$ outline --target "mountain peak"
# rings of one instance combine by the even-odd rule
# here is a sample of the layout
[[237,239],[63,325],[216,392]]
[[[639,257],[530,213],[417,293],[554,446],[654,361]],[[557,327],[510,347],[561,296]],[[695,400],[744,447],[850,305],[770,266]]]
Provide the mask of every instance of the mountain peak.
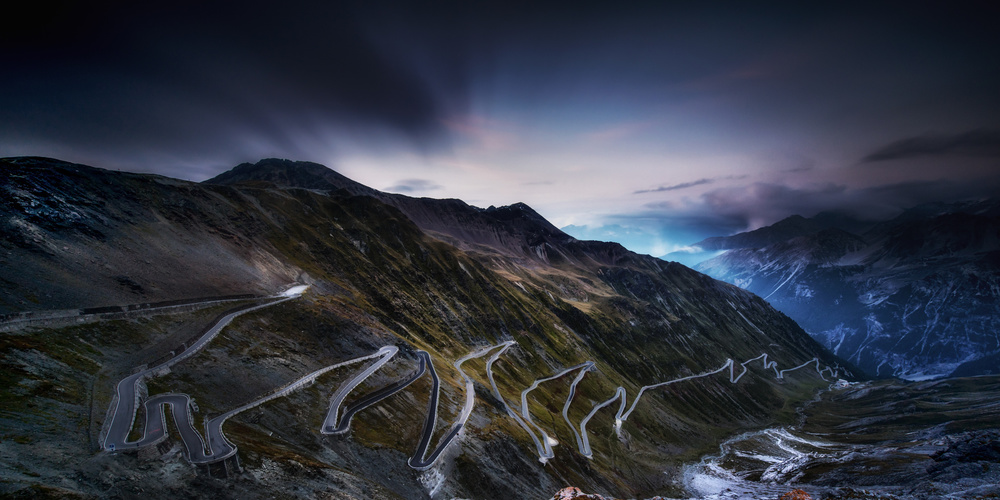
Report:
[[415,198],[400,194],[386,193],[369,187],[352,180],[323,165],[314,162],[267,158],[254,163],[243,163],[211,179],[204,181],[205,184],[229,185],[256,185],[284,188],[297,188],[329,192],[343,190],[354,196],[370,196],[399,210],[422,230],[448,238],[459,246],[469,245],[484,246],[503,252],[542,258],[538,251],[531,248],[547,242],[556,245],[575,240],[561,231],[528,205],[520,201],[511,205],[484,209],[473,207],[460,200],[449,199]]
[[732,236],[708,238],[694,245],[707,250],[721,250],[739,248],[760,248],[796,237],[814,233],[826,228],[826,226],[813,220],[797,215],[792,215],[773,224],[755,230],[737,234]]
[[242,163],[228,171],[205,181],[204,184],[214,184],[229,185],[262,182],[270,183],[278,187],[335,191],[344,188],[352,194],[361,195],[372,195],[377,191],[356,182],[319,163],[275,158],[267,158],[254,163]]
[[528,205],[522,202],[517,202],[513,204],[499,207],[491,206],[484,211],[494,217],[503,220],[507,220],[517,218],[541,220],[546,220],[532,208]]
[[772,234],[777,237],[781,237],[785,235],[792,237],[813,233],[826,228],[826,226],[813,220],[796,214],[785,218],[769,226],[749,232],[759,234]]
[[323,165],[314,162],[293,160],[278,158],[264,158],[255,163],[245,162],[238,165],[231,170],[235,172],[249,172],[262,170],[283,171],[290,171],[299,170],[320,175],[331,169]]

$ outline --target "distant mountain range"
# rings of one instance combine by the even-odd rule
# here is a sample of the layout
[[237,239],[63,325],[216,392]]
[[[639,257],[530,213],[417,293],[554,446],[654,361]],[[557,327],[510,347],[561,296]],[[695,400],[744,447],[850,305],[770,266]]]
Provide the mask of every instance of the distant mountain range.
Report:
[[809,218],[793,216],[767,227],[727,237],[711,238],[695,245],[724,253],[696,265],[695,269],[758,294],[791,317],[830,349],[873,375],[918,379],[941,376],[1000,373],[1000,200],[992,199],[959,203],[934,203],[914,207],[893,219],[873,224],[827,216]]

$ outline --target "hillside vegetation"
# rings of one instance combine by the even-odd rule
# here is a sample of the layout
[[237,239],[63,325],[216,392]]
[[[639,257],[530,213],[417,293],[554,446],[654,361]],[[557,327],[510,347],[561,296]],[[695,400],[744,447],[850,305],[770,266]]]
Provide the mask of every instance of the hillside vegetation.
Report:
[[[247,293],[270,295],[297,281],[311,286],[304,297],[239,317],[202,351],[147,382],[147,393],[182,392],[195,398],[197,421],[249,402],[314,370],[394,344],[401,354],[358,389],[355,398],[414,372],[418,349],[429,351],[443,385],[435,443],[457,417],[465,397],[464,382],[452,363],[470,352],[507,341],[516,341],[493,368],[502,397],[517,408],[520,392],[537,379],[590,360],[597,368],[580,382],[568,415],[574,423],[624,386],[630,404],[641,386],[718,369],[729,358],[739,363],[765,353],[784,370],[814,359],[850,378],[850,371],[787,317],[756,296],[676,264],[634,254],[615,244],[578,241],[558,231],[526,205],[481,209],[453,200],[426,200],[387,195],[338,178],[342,185],[315,182],[315,165],[271,160],[201,185],[152,175],[119,173],[42,158],[0,159],[0,221],[5,237],[0,243],[0,312],[44,311]],[[226,308],[207,309],[153,314],[68,326],[26,326],[1,334],[0,354],[5,365],[0,418],[3,491],[107,497],[201,495],[225,497],[308,496],[426,498],[431,493],[452,497],[545,497],[567,484],[622,497],[681,493],[674,472],[679,464],[696,459],[730,434],[794,420],[795,406],[828,384],[815,370],[797,370],[780,379],[757,361],[737,384],[730,383],[728,372],[647,391],[619,435],[613,431],[616,403],[598,412],[589,425],[593,459],[582,458],[560,413],[569,391],[570,376],[542,383],[528,399],[532,418],[559,441],[553,460],[540,464],[531,440],[492,394],[482,358],[462,366],[475,381],[476,406],[462,436],[429,472],[414,471],[405,464],[418,442],[431,382],[427,377],[356,416],[348,436],[325,436],[318,433],[330,396],[359,367],[335,370],[305,389],[232,418],[225,433],[238,446],[244,473],[224,481],[200,475],[182,459],[176,439],[148,457],[99,452],[97,443],[117,381],[138,366],[152,363],[190,338]],[[261,175],[289,171],[281,183]]]

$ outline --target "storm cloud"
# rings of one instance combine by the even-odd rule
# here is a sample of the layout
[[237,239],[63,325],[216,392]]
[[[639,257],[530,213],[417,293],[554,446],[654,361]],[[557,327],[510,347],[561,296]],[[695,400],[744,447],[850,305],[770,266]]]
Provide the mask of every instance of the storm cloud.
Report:
[[933,156],[973,156],[1000,157],[1000,130],[978,129],[962,133],[954,134],[947,134],[925,135],[907,138],[895,141],[874,151],[863,158],[862,162],[873,162]]
[[[407,193],[427,193],[486,206],[524,201],[558,225],[617,226],[599,235],[657,238],[657,249],[692,243],[692,236],[722,234],[828,208],[885,214],[900,204],[980,195],[995,184],[1000,125],[1000,67],[996,64],[1000,33],[995,26],[1000,4],[956,1],[933,6],[886,2],[863,5],[806,3],[785,4],[641,2],[615,4],[579,2],[345,0],[326,2],[197,2],[26,3],[7,15],[0,39],[0,156],[40,155],[96,166],[202,180],[242,163],[272,157],[321,162],[364,184]],[[919,135],[942,126],[946,133]]]
[[90,152],[83,156],[117,156],[147,159],[156,152],[177,158],[239,160],[241,155],[299,155],[305,159],[322,150],[332,128],[352,128],[359,135],[395,134],[419,148],[433,147],[446,139],[441,119],[461,106],[464,85],[460,77],[433,82],[447,88],[434,88],[420,73],[422,68],[400,60],[380,46],[368,34],[363,12],[344,2],[311,3],[293,0],[289,2],[245,2],[234,8],[230,2],[213,1],[152,6],[103,4],[99,6],[67,5],[53,16],[39,4],[17,19],[8,19],[0,48],[5,75],[0,87],[0,155],[13,147],[11,142],[68,145]]
[[[986,198],[1000,191],[1000,179],[969,181],[942,178],[928,181],[911,181],[883,184],[862,188],[850,188],[844,185],[830,184],[802,187],[793,187],[781,184],[755,183],[745,187],[711,190],[689,204],[681,211],[690,213],[697,217],[713,214],[715,220],[744,221],[745,225],[737,231],[743,231],[771,224],[791,215],[813,216],[822,212],[842,213],[861,220],[886,220],[913,206],[934,202],[950,202]],[[658,207],[652,204],[649,208],[655,211]],[[671,212],[670,220],[677,216]]]

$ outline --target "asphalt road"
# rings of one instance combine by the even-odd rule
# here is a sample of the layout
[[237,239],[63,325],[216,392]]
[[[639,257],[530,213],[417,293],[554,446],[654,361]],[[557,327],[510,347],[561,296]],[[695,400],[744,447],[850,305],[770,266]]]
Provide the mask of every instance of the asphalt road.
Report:
[[198,463],[209,461],[205,451],[205,444],[202,437],[194,427],[189,410],[191,405],[189,396],[182,394],[163,394],[152,397],[145,404],[146,412],[145,433],[142,439],[135,443],[137,448],[155,444],[166,437],[165,428],[166,420],[162,408],[169,406],[176,426],[191,462]]
[[565,421],[573,433],[579,450],[583,451],[583,444],[581,436],[570,420],[568,415],[568,411],[575,396],[577,387],[587,373],[591,371],[596,371],[596,367],[592,361],[586,369],[581,369],[571,384],[569,394],[564,404],[562,411],[562,415]]
[[474,382],[461,367],[466,361],[484,356],[498,347],[503,346],[501,353],[514,343],[512,340],[496,346],[491,346],[469,354],[456,361],[454,365],[465,381],[465,403],[457,420],[439,442],[438,446],[427,456],[427,452],[434,429],[437,414],[439,391],[439,380],[431,361],[430,368],[433,384],[431,396],[428,407],[428,414],[425,420],[423,434],[414,455],[408,460],[408,465],[412,468],[419,470],[425,470],[430,468],[447,448],[459,435],[470,417],[474,407],[475,397]]
[[[437,417],[437,413],[439,401],[440,381],[433,364],[434,363],[430,363],[430,372],[432,379],[432,387],[428,407],[428,412],[425,418],[423,430],[421,437],[414,455],[409,458],[407,463],[412,468],[420,470],[428,468],[433,463],[433,459],[424,459],[432,437]],[[443,448],[439,448],[438,453],[435,457],[440,454]],[[457,431],[452,434],[457,436]]]
[[574,371],[581,370],[580,376],[575,381],[564,405],[564,415],[568,422],[568,417],[565,413],[575,392],[575,385],[582,379],[582,375],[595,368],[595,364],[591,360],[583,363],[563,370],[551,376],[535,380],[529,387],[522,391],[521,396],[521,414],[525,421],[537,430],[541,437],[539,440],[543,445],[543,452],[540,457],[546,459],[554,458],[554,453],[552,446],[558,445],[558,441],[554,438],[550,436],[538,425],[531,418],[527,397],[530,392],[537,388],[540,383],[560,378]]
[[474,382],[462,368],[464,362],[493,353],[486,364],[486,373],[495,396],[501,401],[507,412],[530,436],[543,463],[554,457],[553,446],[559,443],[531,419],[527,395],[540,384],[578,371],[562,409],[562,416],[574,433],[580,453],[588,458],[592,457],[586,426],[599,410],[619,400],[614,427],[618,433],[646,391],[689,380],[711,376],[729,370],[729,381],[735,384],[747,373],[749,363],[760,360],[765,370],[773,370],[776,378],[783,379],[785,374],[814,364],[818,374],[825,380],[824,372],[836,377],[836,371],[828,367],[823,368],[815,358],[792,368],[781,370],[764,354],[741,363],[742,372],[736,375],[736,363],[730,358],[718,369],[641,387],[628,410],[625,387],[618,387],[611,398],[595,405],[580,423],[578,432],[567,415],[578,385],[587,373],[596,369],[594,362],[588,361],[535,381],[521,393],[521,412],[515,412],[501,395],[493,375],[493,365],[515,342],[509,341],[470,353],[453,364],[465,381],[465,402],[458,418],[433,451],[428,453],[436,425],[440,395],[440,381],[429,353],[418,350],[419,366],[411,376],[378,389],[340,410],[346,397],[398,353],[398,347],[385,346],[373,354],[352,359],[317,370],[262,398],[213,418],[205,424],[205,441],[192,424],[190,397],[183,394],[160,394],[145,401],[146,417],[143,437],[130,443],[127,439],[134,422],[138,403],[137,384],[144,378],[154,376],[199,351],[237,316],[299,297],[306,287],[295,287],[283,293],[274,301],[241,309],[223,317],[187,350],[159,365],[129,376],[119,382],[110,425],[103,447],[108,450],[134,449],[153,445],[166,438],[164,407],[169,407],[190,461],[197,463],[220,461],[236,453],[236,446],[225,437],[222,427],[226,420],[236,414],[297,390],[332,369],[372,359],[376,361],[341,385],[331,398],[327,414],[320,429],[321,434],[342,434],[348,432],[353,415],[403,390],[429,371],[432,378],[432,386],[421,437],[413,456],[408,461],[409,466],[418,470],[429,469],[461,432],[472,413],[475,401]]
[[[348,431],[351,420],[356,413],[378,402],[391,396],[404,389],[421,377],[427,370],[428,363],[432,365],[431,359],[428,353],[424,351],[418,351],[419,363],[418,368],[412,376],[389,385],[375,391],[346,407],[341,415],[337,426],[333,428],[325,427],[326,433],[335,434],[343,433]],[[331,409],[332,414],[336,416],[336,409]]]
[[609,399],[594,406],[590,412],[582,420],[580,426],[581,440],[580,453],[590,459],[592,455],[586,429],[587,424],[597,411],[620,399],[620,405],[615,417],[614,428],[621,438],[620,430],[623,424],[635,409],[641,397],[646,391],[689,380],[706,377],[717,374],[729,369],[729,381],[735,385],[748,371],[746,365],[754,361],[761,360],[765,370],[772,369],[777,379],[783,379],[785,374],[805,367],[815,363],[816,371],[823,380],[828,381],[823,374],[828,372],[835,378],[837,371],[829,367],[821,368],[817,357],[792,368],[778,371],[776,362],[768,362],[768,354],[764,353],[756,357],[741,363],[742,370],[739,375],[734,374],[736,364],[732,359],[728,359],[719,369],[641,387],[628,410],[625,410],[627,397],[625,387],[618,387],[614,395]]
[[486,368],[487,376],[491,384],[494,395],[503,405],[508,415],[516,421],[525,431],[533,441],[539,455],[539,459],[542,463],[546,463],[551,454],[546,451],[545,445],[522,417],[511,408],[500,392],[496,384],[492,369],[493,365],[508,348],[515,344],[512,340],[493,347],[502,347],[487,361]]
[[[137,387],[138,382],[145,378],[150,377],[193,355],[201,349],[237,316],[259,309],[275,305],[299,297],[304,289],[295,287],[282,294],[281,298],[265,304],[247,306],[224,316],[190,347],[178,355],[161,364],[126,377],[117,384],[114,406],[108,431],[102,446],[107,450],[134,449],[148,444],[157,440],[145,436],[137,441],[129,442],[128,435],[133,425],[138,408],[139,398]],[[172,404],[175,411],[180,400],[167,399],[158,404],[152,404],[158,398],[152,398],[146,403],[148,424],[152,415],[160,414],[161,423],[163,419],[160,408],[164,404]],[[186,409],[182,412],[173,411],[175,418],[178,413],[188,414]],[[185,445],[191,448],[192,441],[185,440]],[[146,426],[147,431],[151,431],[152,427]],[[185,431],[181,431],[183,440]],[[297,293],[289,294],[294,289]],[[163,432],[162,425],[159,432]],[[179,429],[184,427],[179,424]]]
[[[387,346],[380,349],[377,354],[379,359],[363,371],[353,377],[346,383],[340,386],[331,399],[328,411],[321,428],[320,432],[323,434],[338,434],[346,432],[348,428],[346,424],[341,430],[338,425],[338,413],[341,405],[348,394],[380,368],[398,353],[398,348],[394,346]],[[347,423],[349,426],[349,418]]]

